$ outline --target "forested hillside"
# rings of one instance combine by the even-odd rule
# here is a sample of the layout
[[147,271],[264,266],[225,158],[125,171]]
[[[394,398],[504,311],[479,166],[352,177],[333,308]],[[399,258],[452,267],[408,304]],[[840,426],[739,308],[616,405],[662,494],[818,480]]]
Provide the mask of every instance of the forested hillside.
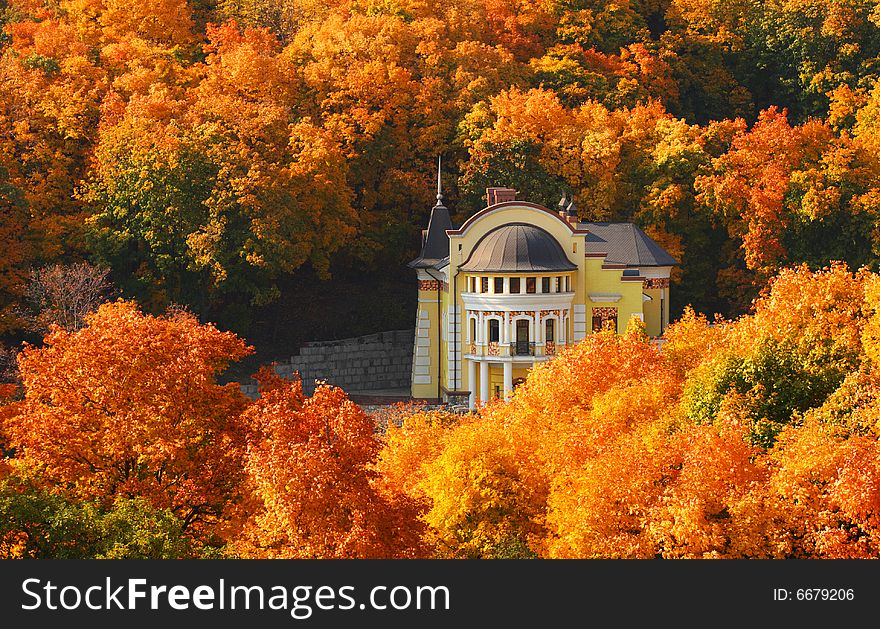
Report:
[[[0,557],[298,557],[302,558],[521,557],[880,557],[880,257],[880,4],[871,0],[437,0],[191,0],[0,0],[0,513]],[[598,331],[535,368],[511,396],[462,415],[408,406],[370,417],[340,389],[321,385],[312,396],[263,368],[258,399],[245,398],[235,381],[274,351],[290,354],[299,341],[410,326],[417,292],[410,269],[433,200],[436,156],[443,155],[444,194],[458,224],[482,207],[486,186],[514,186],[521,198],[554,208],[563,192],[572,195],[583,221],[633,221],[681,262],[672,277],[673,320],[660,348],[634,319],[624,335]]]
[[[635,221],[683,262],[672,292],[676,313],[689,303],[700,311],[739,314],[778,268],[797,261],[818,267],[830,259],[875,265],[880,234],[875,228],[880,169],[877,159],[880,55],[880,12],[871,0],[716,1],[712,0],[579,1],[475,0],[448,2],[391,1],[213,0],[16,0],[3,2],[0,48],[0,302],[3,331],[20,329],[32,269],[82,260],[108,268],[116,290],[154,313],[176,303],[240,332],[273,318],[296,317],[297,292],[320,296],[325,279],[356,278],[381,284],[414,256],[432,199],[433,163],[443,154],[446,196],[459,222],[481,207],[487,185],[515,186],[522,198],[553,206],[567,189],[585,220]],[[400,323],[390,312],[371,324]]]

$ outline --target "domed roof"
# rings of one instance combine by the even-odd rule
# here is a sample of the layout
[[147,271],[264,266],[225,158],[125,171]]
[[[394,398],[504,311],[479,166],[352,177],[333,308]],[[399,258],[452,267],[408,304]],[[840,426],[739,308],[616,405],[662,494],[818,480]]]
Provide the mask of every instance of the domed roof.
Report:
[[533,225],[521,223],[511,223],[499,227],[489,232],[478,242],[465,262],[459,269],[468,272],[547,272],[576,270],[577,266],[569,261],[557,240],[546,231]]

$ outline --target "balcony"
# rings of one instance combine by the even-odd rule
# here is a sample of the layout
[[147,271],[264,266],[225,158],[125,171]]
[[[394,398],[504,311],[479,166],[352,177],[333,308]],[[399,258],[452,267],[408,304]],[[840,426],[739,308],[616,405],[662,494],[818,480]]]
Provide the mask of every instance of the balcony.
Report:
[[504,358],[509,357],[528,357],[547,358],[555,356],[567,344],[549,341],[543,343],[527,342],[506,342],[502,343],[493,341],[484,346],[471,342],[464,344],[465,351],[468,355],[478,357]]
[[510,343],[510,356],[535,356],[535,343],[526,341],[516,341]]

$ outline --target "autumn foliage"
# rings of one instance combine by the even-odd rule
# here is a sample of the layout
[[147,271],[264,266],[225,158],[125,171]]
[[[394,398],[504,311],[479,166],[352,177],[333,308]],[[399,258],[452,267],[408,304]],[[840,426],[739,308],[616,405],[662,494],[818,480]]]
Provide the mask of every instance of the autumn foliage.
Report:
[[[0,555],[22,557],[55,556],[466,557],[878,557],[880,362],[880,21],[875,3],[823,0],[617,2],[501,0],[222,0],[8,0],[0,13],[0,442]],[[467,416],[415,408],[399,412],[386,428],[332,386],[305,397],[298,385],[266,378],[257,400],[244,397],[224,369],[251,351],[242,338],[201,321],[223,321],[243,332],[282,296],[297,326],[312,305],[300,285],[346,274],[366,283],[413,258],[431,207],[437,154],[443,154],[444,195],[458,225],[483,206],[486,186],[513,186],[521,198],[553,207],[565,191],[584,221],[633,221],[682,263],[672,273],[672,313],[682,313],[658,347],[633,324],[627,334],[595,333],[534,370],[509,403],[492,403]],[[111,291],[128,299],[99,307]]]
[[465,2],[249,0],[133,2],[10,0],[0,23],[0,331],[19,329],[25,323],[16,311],[32,269],[86,258],[110,268],[113,283],[154,312],[180,302],[202,315],[224,313],[244,327],[251,318],[241,308],[262,308],[289,290],[291,279],[310,272],[326,280],[334,267],[371,273],[412,259],[431,204],[434,156],[445,154],[446,197],[459,223],[482,206],[485,187],[514,186],[524,199],[552,206],[564,190],[574,196],[583,219],[636,222],[683,263],[672,295],[674,311],[692,303],[698,310],[742,314],[769,278],[790,264],[807,263],[815,269],[837,258],[856,268],[876,263],[880,244],[876,224],[880,166],[877,160],[880,30],[873,4],[826,0],[731,4],[720,0],[651,2],[469,0]]
[[289,383],[263,371],[261,397],[244,412],[242,419],[249,427],[249,440],[245,465],[254,499],[239,551],[248,556],[286,558],[384,558],[417,556],[421,550],[421,527],[411,501],[404,496],[382,491],[379,476],[374,468],[379,442],[373,421],[338,388],[320,385],[311,397],[303,396],[300,381]]
[[71,333],[56,327],[45,339],[45,347],[26,347],[18,358],[24,397],[3,408],[3,427],[8,447],[15,450],[15,463],[38,471],[45,483],[69,495],[110,505],[117,497],[142,498],[153,508],[170,510],[187,527],[209,530],[223,519],[224,511],[239,498],[246,435],[238,417],[246,404],[237,384],[219,385],[214,378],[227,364],[248,354],[249,348],[238,337],[198,323],[194,316],[181,312],[162,319],[141,314],[130,302],[106,304],[87,318],[87,327]]
[[709,321],[691,312],[670,328],[662,349],[642,336],[634,323],[623,337],[607,331],[592,335],[534,370],[508,403],[489,403],[478,415],[456,422],[418,412],[390,431],[379,466],[398,487],[423,503],[423,517],[440,556],[519,557],[691,558],[877,557],[877,377],[874,363],[877,277],[865,271],[852,274],[840,263],[815,273],[802,266],[781,272],[755,304],[754,313],[733,321]]
[[623,335],[603,330],[563,349],[554,360],[537,365],[507,403],[496,400],[467,415],[408,406],[369,416],[339,389],[325,384],[306,397],[298,380],[283,380],[267,367],[258,373],[260,397],[247,400],[235,384],[219,385],[216,376],[250,350],[240,339],[179,311],[160,318],[142,314],[128,301],[104,304],[76,331],[53,328],[42,347],[25,347],[18,359],[22,391],[12,384],[0,409],[6,458],[0,471],[1,555],[9,557],[120,557],[225,556],[296,558],[586,558],[860,558],[880,555],[878,439],[880,428],[880,374],[877,370],[880,278],[866,269],[854,273],[839,262],[818,271],[793,266],[774,277],[747,316],[711,321],[689,309],[658,345],[634,318]]

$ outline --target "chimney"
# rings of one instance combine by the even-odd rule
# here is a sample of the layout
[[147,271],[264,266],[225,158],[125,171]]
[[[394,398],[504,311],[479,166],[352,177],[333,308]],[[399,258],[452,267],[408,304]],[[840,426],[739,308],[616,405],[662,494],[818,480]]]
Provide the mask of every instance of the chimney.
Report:
[[486,189],[488,207],[500,203],[517,200],[516,199],[517,190],[511,188],[491,187]]

